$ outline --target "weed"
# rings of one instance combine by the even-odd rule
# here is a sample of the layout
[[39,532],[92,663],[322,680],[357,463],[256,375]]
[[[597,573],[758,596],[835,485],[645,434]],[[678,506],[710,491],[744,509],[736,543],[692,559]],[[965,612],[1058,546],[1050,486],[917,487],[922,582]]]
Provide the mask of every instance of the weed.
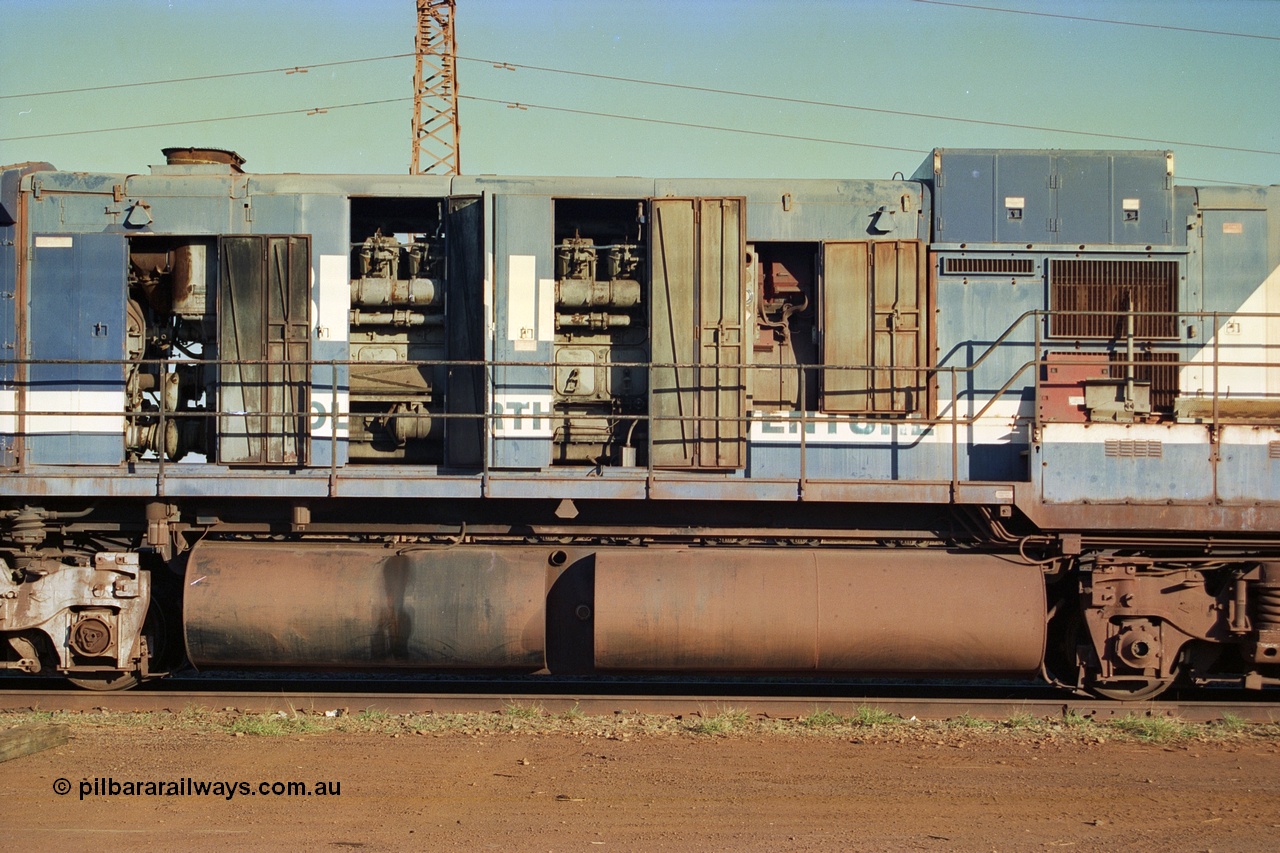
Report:
[[236,718],[226,727],[227,731],[233,734],[261,736],[278,736],[313,732],[318,730],[316,724],[305,716],[296,715],[290,716],[281,711],[274,714],[243,715]]
[[1244,719],[1234,714],[1228,712],[1223,714],[1222,719],[1212,725],[1217,731],[1225,733],[1240,733],[1246,730],[1249,725]]
[[1062,725],[1064,729],[1073,730],[1084,730],[1098,727],[1096,721],[1091,717],[1083,716],[1072,710],[1068,710],[1064,715],[1062,721]]
[[870,727],[894,725],[903,722],[901,717],[885,710],[863,705],[859,707],[856,713],[849,721],[852,725],[863,727]]
[[521,719],[529,719],[546,716],[547,712],[540,704],[534,703],[526,706],[515,702],[510,702],[502,709],[505,716]]
[[689,726],[689,730],[697,734],[711,735],[726,734],[742,727],[748,722],[747,712],[726,707],[714,716],[704,717],[697,722]]
[[966,712],[955,718],[948,721],[947,725],[951,727],[967,729],[991,729],[996,726],[989,721],[983,720],[972,716]]
[[1016,712],[1005,719],[1002,723],[1003,727],[1017,730],[1035,728],[1040,724],[1040,720],[1033,715],[1027,712]]
[[1195,734],[1195,728],[1183,721],[1166,717],[1139,717],[1131,714],[1109,723],[1108,728],[1127,736],[1144,742],[1161,743],[1185,739]]
[[809,728],[828,728],[839,725],[845,722],[845,719],[828,709],[815,710],[814,712],[807,716],[799,718],[797,722],[802,726]]

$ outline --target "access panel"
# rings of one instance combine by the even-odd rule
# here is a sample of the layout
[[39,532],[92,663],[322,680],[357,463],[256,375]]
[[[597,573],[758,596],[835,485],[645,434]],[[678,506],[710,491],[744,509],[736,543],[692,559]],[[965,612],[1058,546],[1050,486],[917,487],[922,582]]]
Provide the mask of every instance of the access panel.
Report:
[[745,204],[741,198],[698,198],[694,199],[657,199],[652,202],[651,266],[652,272],[651,428],[652,458],[655,467],[734,469],[745,465],[746,357],[744,260],[745,256]]
[[224,237],[220,242],[219,325],[220,403],[218,459],[225,464],[302,464],[310,409],[308,371],[310,334],[309,305],[310,242],[307,237],[283,236]]
[[831,242],[823,246],[822,336],[823,350],[822,410],[835,413],[906,413],[920,410],[924,403],[929,380],[923,368],[928,365],[928,300],[923,247],[919,241]]
[[124,459],[125,357],[125,311],[127,248],[123,234],[80,234],[72,235],[35,235],[32,255],[28,326],[30,363],[24,402],[27,457],[34,464],[120,464]]

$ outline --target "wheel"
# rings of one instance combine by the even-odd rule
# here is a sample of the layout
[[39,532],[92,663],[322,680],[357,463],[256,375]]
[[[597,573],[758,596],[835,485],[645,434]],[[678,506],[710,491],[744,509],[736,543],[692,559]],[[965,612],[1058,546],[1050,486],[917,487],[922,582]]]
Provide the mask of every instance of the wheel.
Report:
[[136,672],[109,671],[100,673],[90,673],[66,677],[69,682],[85,689],[100,691],[116,691],[128,689],[138,684],[140,680]]
[[[171,615],[180,612],[179,598],[171,577],[162,572],[152,572],[152,594],[142,632],[144,641],[143,652],[149,657],[150,671],[155,672],[175,666],[180,662],[182,645],[177,622]],[[98,691],[117,691],[129,689],[140,683],[141,678],[138,672],[105,671],[66,676],[69,682],[81,688]]]
[[1166,691],[1174,683],[1175,679],[1167,678],[1137,678],[1129,680],[1119,680],[1111,682],[1106,686],[1100,686],[1095,683],[1088,684],[1088,690],[1098,697],[1118,701],[1138,701],[1152,699]]

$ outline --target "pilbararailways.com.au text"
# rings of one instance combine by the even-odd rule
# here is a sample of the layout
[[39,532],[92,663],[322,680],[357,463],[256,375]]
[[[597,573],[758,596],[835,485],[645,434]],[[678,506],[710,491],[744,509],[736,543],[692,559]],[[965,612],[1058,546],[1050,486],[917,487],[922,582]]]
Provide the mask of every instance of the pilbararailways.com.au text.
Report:
[[[127,796],[142,797],[179,797],[198,796],[219,797],[229,801],[237,797],[268,796],[296,797],[301,796],[341,796],[341,782],[322,779],[313,783],[301,781],[219,781],[196,780],[190,777],[164,780],[118,780],[112,777],[82,778],[78,784],[79,798]],[[61,796],[71,793],[72,785],[67,778],[59,778],[53,782],[53,791]]]

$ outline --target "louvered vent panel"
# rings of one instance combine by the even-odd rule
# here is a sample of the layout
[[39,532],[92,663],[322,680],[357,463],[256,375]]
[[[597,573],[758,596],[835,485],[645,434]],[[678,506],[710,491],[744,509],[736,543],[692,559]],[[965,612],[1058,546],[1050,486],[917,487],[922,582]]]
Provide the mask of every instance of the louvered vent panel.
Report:
[[1029,258],[962,258],[948,257],[943,259],[942,274],[971,274],[1030,275],[1034,273],[1034,260]]
[[1162,458],[1162,442],[1157,440],[1113,440],[1105,440],[1104,452],[1107,457],[1152,458]]
[[1280,441],[1274,441],[1269,443],[1269,459],[1280,459]]
[[[1179,264],[1175,261],[1137,260],[1090,260],[1066,259],[1050,261],[1050,308],[1054,313],[1050,321],[1050,335],[1064,337],[1117,339],[1125,336],[1126,316],[1131,296],[1134,312],[1175,312]],[[1135,336],[1141,338],[1171,338],[1177,336],[1177,318],[1171,314],[1167,316],[1135,316]],[[1085,314],[1072,312],[1102,312]]]

